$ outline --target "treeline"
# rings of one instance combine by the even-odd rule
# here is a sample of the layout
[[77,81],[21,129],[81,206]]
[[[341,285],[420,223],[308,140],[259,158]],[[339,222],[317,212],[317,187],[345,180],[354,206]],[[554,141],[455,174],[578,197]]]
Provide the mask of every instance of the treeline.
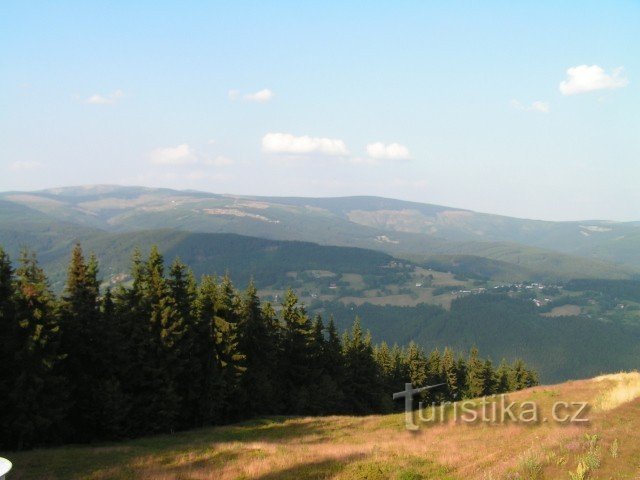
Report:
[[432,401],[451,400],[519,389],[537,384],[537,376],[520,361],[494,368],[490,361],[481,359],[474,348],[466,358],[448,349],[427,354],[414,343],[405,348],[372,345],[370,334],[363,332],[357,318],[351,330],[340,336],[332,320],[325,325],[320,317],[311,319],[292,291],[288,291],[278,312],[270,303],[262,303],[253,284],[240,293],[226,276],[220,280],[205,275],[198,283],[184,263],[174,260],[166,275],[164,259],[155,246],[145,260],[137,250],[132,259],[131,284],[101,292],[96,257],[86,259],[79,244],[73,249],[64,293],[56,298],[33,253],[23,251],[16,270],[0,247],[0,426],[0,448],[21,449],[46,444],[122,438],[228,422],[261,415],[280,414],[367,414],[393,411],[391,395],[409,381],[417,385],[443,383],[447,385],[430,393]]
[[640,301],[640,280],[618,280],[596,279],[575,279],[565,283],[564,288],[569,291],[581,291],[592,292],[606,296],[616,300],[621,300]]

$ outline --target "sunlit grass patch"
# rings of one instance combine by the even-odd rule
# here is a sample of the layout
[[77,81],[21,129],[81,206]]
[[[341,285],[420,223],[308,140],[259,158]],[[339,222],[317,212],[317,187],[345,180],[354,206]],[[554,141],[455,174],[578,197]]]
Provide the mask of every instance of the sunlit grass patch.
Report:
[[605,411],[612,410],[635,399],[640,397],[640,373],[634,371],[596,377],[593,381],[600,382],[613,382],[614,384],[611,388],[607,390],[598,397],[595,402],[595,407],[600,410]]

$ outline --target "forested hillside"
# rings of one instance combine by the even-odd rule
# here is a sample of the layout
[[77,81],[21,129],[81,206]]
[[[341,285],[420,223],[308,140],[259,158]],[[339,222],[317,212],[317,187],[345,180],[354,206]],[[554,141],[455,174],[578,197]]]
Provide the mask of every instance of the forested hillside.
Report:
[[[313,198],[242,197],[201,192],[114,186],[87,186],[56,189],[35,192],[10,192],[1,194],[0,199],[23,208],[22,214],[13,217],[12,232],[24,230],[32,215],[49,217],[51,222],[64,222],[91,229],[116,232],[171,228],[184,231],[208,233],[231,233],[280,240],[308,241],[325,245],[352,246],[383,251],[393,255],[423,259],[437,255],[471,255],[510,264],[512,269],[529,272],[533,279],[566,280],[573,278],[629,278],[639,273],[640,260],[635,253],[640,226],[632,223],[597,222],[542,222],[475,213],[467,210],[374,197]],[[8,225],[0,223],[0,233]]]
[[320,317],[311,318],[291,290],[278,307],[260,301],[253,283],[240,293],[227,278],[202,277],[199,283],[186,265],[176,259],[165,272],[164,258],[154,246],[147,259],[134,252],[130,285],[99,291],[99,266],[94,256],[86,259],[79,244],[73,249],[64,292],[59,298],[52,292],[34,254],[24,250],[15,271],[8,256],[0,250],[0,390],[9,393],[0,397],[1,448],[22,449],[48,443],[77,442],[140,436],[244,419],[259,415],[285,414],[289,415],[342,413],[363,414],[392,411],[391,395],[409,381],[419,385],[444,383],[440,389],[431,391],[424,398],[434,402],[499,393],[537,385],[537,373],[528,369],[522,360],[496,365],[479,357],[476,347],[465,357],[448,348],[428,354],[412,341],[406,348],[374,345],[357,318],[342,338],[331,319],[325,324]]
[[444,344],[463,350],[475,345],[494,359],[520,357],[524,359],[538,370],[544,382],[550,382],[589,377],[607,372],[636,368],[640,354],[640,326],[580,316],[547,317],[542,315],[531,301],[511,298],[500,293],[470,296],[454,300],[449,311],[430,305],[411,307],[378,306],[369,304],[351,305],[335,302],[318,305],[318,310],[334,317],[339,328],[346,327],[355,314],[363,318],[363,326],[372,332],[374,341],[381,340],[403,343],[411,339],[428,350]]

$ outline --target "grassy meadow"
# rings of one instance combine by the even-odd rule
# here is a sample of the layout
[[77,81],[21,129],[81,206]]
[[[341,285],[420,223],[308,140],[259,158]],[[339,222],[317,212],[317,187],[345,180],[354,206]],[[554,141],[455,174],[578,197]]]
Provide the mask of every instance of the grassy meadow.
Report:
[[417,432],[405,431],[403,414],[361,417],[266,418],[229,426],[207,428],[116,443],[86,446],[72,446],[3,454],[15,463],[9,480],[48,479],[145,479],[217,479],[221,480],[244,479],[396,479],[400,480],[429,479],[640,479],[640,374],[635,372],[605,376],[551,386],[541,386],[509,395],[509,401],[536,401],[541,412],[550,412],[553,402],[589,401],[588,423],[560,424],[541,420],[537,425],[515,423],[507,424],[476,423],[472,425],[451,422],[424,426]]

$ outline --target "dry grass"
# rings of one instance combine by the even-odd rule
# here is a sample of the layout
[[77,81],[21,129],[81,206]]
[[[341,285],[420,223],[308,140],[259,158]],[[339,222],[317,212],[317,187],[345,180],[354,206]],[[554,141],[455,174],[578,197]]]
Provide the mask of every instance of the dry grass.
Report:
[[612,387],[606,390],[596,401],[596,408],[605,411],[612,410],[626,403],[628,403],[640,397],[640,373],[636,372],[621,373],[601,376],[594,379],[595,382],[607,382],[612,384]]
[[[587,464],[593,466],[588,478],[635,478],[640,472],[640,373],[631,373],[599,377],[592,380],[571,382],[550,387],[538,387],[511,395],[509,400],[537,402],[542,418],[536,425],[478,423],[471,425],[451,422],[429,425],[415,433],[404,430],[403,415],[359,417],[273,418],[241,424],[136,440],[114,445],[67,447],[6,455],[13,459],[16,469],[10,480],[27,479],[215,479],[219,480],[256,479],[266,480],[285,479],[446,479],[565,479]],[[556,401],[574,402],[588,401],[597,407],[589,411],[590,422],[562,425],[544,420]]]

